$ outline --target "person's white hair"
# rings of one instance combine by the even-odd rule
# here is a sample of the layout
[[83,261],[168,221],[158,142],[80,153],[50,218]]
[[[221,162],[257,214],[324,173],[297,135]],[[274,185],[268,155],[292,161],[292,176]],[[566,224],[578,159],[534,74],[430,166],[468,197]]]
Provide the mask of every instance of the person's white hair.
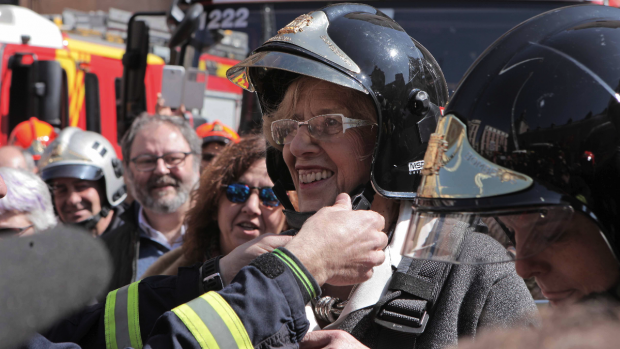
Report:
[[32,173],[22,170],[5,167],[0,167],[0,175],[3,179],[7,188],[7,194],[4,198],[0,199],[0,214],[7,212],[19,212],[27,215],[26,216],[34,226],[35,231],[39,232],[51,228],[57,224],[57,220],[53,208],[50,192],[48,186],[39,177]]

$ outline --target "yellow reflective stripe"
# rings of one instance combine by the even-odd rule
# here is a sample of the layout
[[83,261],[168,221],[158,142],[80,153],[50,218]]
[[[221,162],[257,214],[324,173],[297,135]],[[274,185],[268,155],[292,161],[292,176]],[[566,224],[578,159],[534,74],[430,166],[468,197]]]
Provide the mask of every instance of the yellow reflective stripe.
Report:
[[139,322],[139,302],[138,285],[140,281],[131,284],[129,287],[127,307],[128,324],[129,328],[129,334],[131,345],[134,349],[142,349],[143,346],[141,338],[141,334]]
[[197,341],[202,349],[216,349],[220,348],[208,328],[191,307],[186,304],[184,304],[172,310],[186,326]]
[[106,301],[104,319],[105,333],[106,349],[118,349],[116,342],[116,332],[114,312],[117,289],[107,294]]
[[220,316],[230,331],[237,344],[238,348],[253,348],[253,346],[242,322],[235,312],[225,300],[223,297],[216,292],[209,292],[200,297],[207,301],[216,311]]
[[[202,348],[232,348],[249,349],[253,348],[252,344],[243,324],[237,315],[227,302],[218,294],[218,293],[211,291],[173,310],[187,327],[195,338],[200,344]],[[211,346],[215,343],[216,347]]]
[[273,252],[275,256],[280,258],[291,270],[297,277],[299,279],[306,289],[311,298],[316,298],[316,292],[312,284],[309,280],[305,274],[297,265],[292,259],[283,252],[276,249]]

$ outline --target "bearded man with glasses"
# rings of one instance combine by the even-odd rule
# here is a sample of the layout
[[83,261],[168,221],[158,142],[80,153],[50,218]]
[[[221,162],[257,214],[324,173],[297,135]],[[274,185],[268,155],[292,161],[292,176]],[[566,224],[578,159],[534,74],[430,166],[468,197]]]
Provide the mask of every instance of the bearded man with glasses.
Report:
[[191,206],[190,193],[197,184],[199,177],[201,142],[196,133],[187,122],[179,118],[157,115],[151,116],[145,115],[136,119],[122,140],[123,163],[128,187],[135,201],[126,211],[124,220],[129,223],[106,235],[103,239],[111,252],[114,262],[114,274],[109,290],[117,289],[141,278],[142,274],[163,254],[181,245],[186,228],[183,222],[186,214]]

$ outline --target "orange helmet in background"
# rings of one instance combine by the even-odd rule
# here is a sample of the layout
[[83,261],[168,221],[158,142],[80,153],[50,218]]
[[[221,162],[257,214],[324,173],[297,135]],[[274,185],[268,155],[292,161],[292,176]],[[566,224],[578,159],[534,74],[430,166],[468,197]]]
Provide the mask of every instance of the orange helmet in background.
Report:
[[34,160],[39,160],[46,147],[56,138],[57,134],[53,126],[46,122],[40,120],[35,117],[31,117],[29,120],[19,123],[12,131],[9,137],[9,145],[19,146],[29,151],[33,156]]
[[231,142],[238,143],[240,138],[238,134],[233,130],[227,126],[217,120],[211,123],[207,123],[200,126],[196,129],[196,132],[203,141],[203,145],[207,143],[214,142],[219,142],[224,144],[228,144]]

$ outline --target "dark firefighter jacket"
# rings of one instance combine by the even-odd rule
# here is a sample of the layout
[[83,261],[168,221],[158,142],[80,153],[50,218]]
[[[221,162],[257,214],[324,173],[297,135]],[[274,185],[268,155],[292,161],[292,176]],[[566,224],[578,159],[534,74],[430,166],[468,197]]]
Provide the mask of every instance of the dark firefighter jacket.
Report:
[[[92,306],[76,316],[62,321],[45,334],[46,339],[36,336],[26,348],[48,348],[42,343],[49,343],[49,348],[55,348],[54,343],[68,342],[75,343],[84,348],[202,348],[204,343],[221,343],[220,348],[229,348],[231,337],[239,347],[253,347],[252,343],[265,348],[287,344],[299,343],[310,326],[303,306],[321,291],[313,278],[291,253],[282,248],[272,253],[263,255],[242,270],[226,288],[220,291],[200,294],[198,266],[187,268],[179,268],[179,276],[154,276],[112,292],[114,301],[109,294],[105,302]],[[212,336],[205,339],[200,337],[208,333]],[[207,323],[200,321],[208,319]]]

